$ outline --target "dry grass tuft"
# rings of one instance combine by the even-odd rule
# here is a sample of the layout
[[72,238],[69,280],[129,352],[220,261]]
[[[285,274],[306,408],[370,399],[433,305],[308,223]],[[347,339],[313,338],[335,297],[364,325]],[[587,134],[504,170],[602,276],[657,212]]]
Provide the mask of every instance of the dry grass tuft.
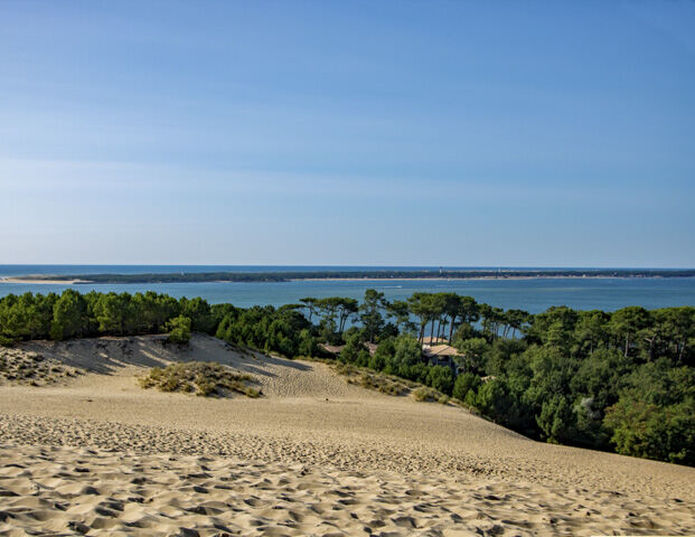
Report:
[[251,382],[256,382],[254,378],[247,374],[238,372],[227,366],[214,362],[186,362],[170,364],[164,368],[153,367],[147,375],[138,381],[144,389],[155,388],[165,392],[175,392],[194,393],[200,396],[207,396],[225,397],[233,393],[239,393],[252,398],[256,398],[262,395],[261,391],[248,385]]

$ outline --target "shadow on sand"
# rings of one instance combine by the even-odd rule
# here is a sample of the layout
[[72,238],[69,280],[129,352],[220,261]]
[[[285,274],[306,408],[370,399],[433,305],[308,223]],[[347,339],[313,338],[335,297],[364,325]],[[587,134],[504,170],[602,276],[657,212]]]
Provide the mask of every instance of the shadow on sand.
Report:
[[22,344],[24,350],[34,352],[60,361],[67,365],[96,373],[110,375],[127,366],[150,367],[163,367],[172,362],[200,361],[221,363],[252,375],[271,377],[278,376],[266,368],[286,368],[304,371],[310,370],[311,366],[283,358],[271,356],[244,348],[232,346],[221,340],[207,335],[195,334],[188,345],[168,344],[166,335],[154,335],[119,337],[86,338],[61,342],[45,341],[33,341]]

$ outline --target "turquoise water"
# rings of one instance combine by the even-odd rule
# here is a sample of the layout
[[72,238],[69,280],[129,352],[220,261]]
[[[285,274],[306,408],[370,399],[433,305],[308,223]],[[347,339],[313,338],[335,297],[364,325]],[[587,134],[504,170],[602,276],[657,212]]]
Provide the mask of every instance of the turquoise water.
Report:
[[[695,278],[656,278],[554,279],[547,278],[526,280],[483,280],[415,281],[393,280],[325,281],[302,281],[271,283],[260,282],[256,283],[226,282],[220,283],[128,284],[91,284],[69,285],[0,283],[0,296],[30,292],[60,292],[70,286],[84,293],[93,290],[104,292],[134,292],[151,290],[177,297],[185,296],[190,297],[200,296],[212,303],[230,302],[240,307],[262,304],[279,305],[298,302],[301,297],[345,296],[359,299],[369,287],[383,292],[389,300],[406,298],[418,291],[431,292],[447,291],[473,296],[476,300],[507,309],[518,308],[534,313],[542,311],[553,305],[565,305],[578,309],[600,309],[611,311],[629,305],[639,305],[651,309],[661,307],[689,305],[695,307]],[[320,270],[326,267],[279,267],[255,266],[251,267],[189,266],[134,266],[0,265],[0,277],[34,274],[140,273],[233,271]],[[362,270],[369,267],[330,267],[342,270],[353,268]]]

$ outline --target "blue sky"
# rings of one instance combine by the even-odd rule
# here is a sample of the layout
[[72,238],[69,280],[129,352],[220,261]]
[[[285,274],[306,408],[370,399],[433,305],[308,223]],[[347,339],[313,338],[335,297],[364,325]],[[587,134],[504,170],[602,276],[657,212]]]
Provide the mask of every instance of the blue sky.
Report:
[[0,263],[108,263],[592,266],[695,267],[695,2],[427,2],[423,1],[133,2],[3,2],[0,8]]

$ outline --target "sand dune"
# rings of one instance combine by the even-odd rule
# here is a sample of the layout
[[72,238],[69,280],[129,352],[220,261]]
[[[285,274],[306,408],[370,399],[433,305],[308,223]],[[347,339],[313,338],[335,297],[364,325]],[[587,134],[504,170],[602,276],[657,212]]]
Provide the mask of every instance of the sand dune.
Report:
[[[104,338],[63,343],[34,342],[20,349],[91,372],[51,387],[3,386],[0,391],[0,536],[36,531],[50,534],[233,535],[494,535],[692,534],[695,530],[695,469],[597,452],[534,442],[456,408],[387,396],[349,385],[324,364],[280,359],[236,350],[213,338],[196,336],[187,350],[165,345],[160,337]],[[177,360],[215,360],[254,375],[263,386],[263,399],[212,399],[140,389],[134,379],[149,367]]]
[[[362,389],[352,388],[340,377],[328,372],[326,366],[279,358],[248,350],[235,348],[218,339],[202,335],[195,335],[188,346],[166,345],[166,336],[143,336],[135,337],[84,339],[59,343],[44,341],[35,341],[22,345],[22,352],[42,356],[52,361],[59,361],[69,366],[104,375],[130,377],[143,373],[135,368],[161,367],[176,361],[212,361],[221,363],[250,374],[260,381],[265,395],[271,397],[323,397],[328,396],[343,397],[350,393],[357,397],[365,394]],[[95,381],[91,377],[85,384],[90,385]]]

